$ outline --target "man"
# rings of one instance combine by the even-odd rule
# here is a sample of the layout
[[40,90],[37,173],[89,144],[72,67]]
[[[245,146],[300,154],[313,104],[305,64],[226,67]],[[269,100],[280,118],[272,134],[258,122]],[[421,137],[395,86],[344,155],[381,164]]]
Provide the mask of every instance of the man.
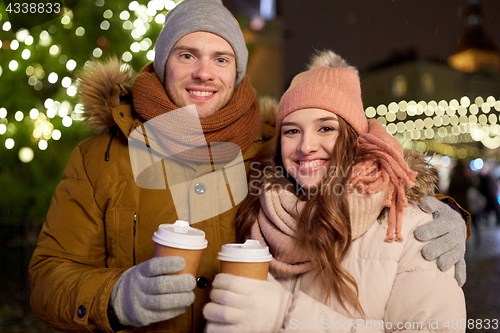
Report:
[[[234,219],[237,207],[221,210],[199,219],[194,226],[204,231],[209,245],[204,251],[196,278],[188,274],[169,275],[183,270],[185,263],[180,257],[152,258],[154,242],[150,239],[160,223],[172,223],[182,216],[195,217],[201,210],[197,205],[210,190],[227,191],[226,184],[210,179],[206,182],[196,181],[214,174],[210,163],[202,163],[193,159],[182,162],[182,171],[171,177],[167,174],[167,183],[152,185],[148,188],[138,186],[138,181],[149,177],[150,173],[135,174],[129,151],[129,143],[136,133],[144,133],[148,122],[188,105],[195,104],[206,141],[211,145],[216,142],[232,143],[240,149],[247,172],[253,157],[262,145],[258,105],[255,92],[245,74],[248,54],[241,30],[231,13],[217,0],[185,0],[169,13],[155,47],[155,62],[143,68],[133,83],[129,71],[120,71],[120,64],[111,61],[106,67],[98,63],[87,69],[81,78],[80,91],[89,125],[101,134],[84,141],[75,148],[54,196],[29,267],[32,291],[31,304],[34,310],[43,320],[63,331],[96,331],[111,332],[132,327],[141,327],[140,331],[202,332],[205,325],[201,309],[208,302],[211,282],[219,271],[217,253],[223,244],[236,241]],[[180,183],[186,189],[185,210],[179,210],[177,191],[173,191],[173,182]],[[167,131],[160,136],[163,142],[175,141]],[[178,180],[183,171],[190,177]]]

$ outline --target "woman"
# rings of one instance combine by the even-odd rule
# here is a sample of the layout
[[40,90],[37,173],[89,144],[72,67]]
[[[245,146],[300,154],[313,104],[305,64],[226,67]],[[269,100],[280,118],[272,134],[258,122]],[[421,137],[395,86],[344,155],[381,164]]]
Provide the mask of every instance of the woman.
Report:
[[428,181],[434,177],[421,156],[412,156],[412,169],[405,161],[402,148],[376,120],[367,120],[364,114],[357,71],[330,50],[319,55],[313,62],[320,65],[296,76],[281,101],[276,126],[277,134],[256,157],[249,178],[249,195],[240,208],[237,220],[240,240],[250,237],[268,245],[273,256],[268,281],[260,281],[220,274],[215,279],[210,302],[203,311],[209,322],[206,332],[285,332],[298,330],[351,332],[372,331],[465,331],[465,303],[462,291],[454,278],[454,268],[442,273],[432,262],[425,261],[420,254],[424,242],[417,241],[413,235],[415,228],[432,220],[432,216],[423,210],[433,207],[419,207],[408,202],[419,202],[423,196],[432,195],[435,183]]

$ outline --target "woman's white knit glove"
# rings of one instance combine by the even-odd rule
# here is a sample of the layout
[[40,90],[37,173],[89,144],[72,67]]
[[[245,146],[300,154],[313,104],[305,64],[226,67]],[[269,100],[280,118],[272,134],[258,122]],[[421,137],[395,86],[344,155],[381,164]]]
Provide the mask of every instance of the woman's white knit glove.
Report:
[[206,329],[206,333],[271,333],[278,332],[283,325],[284,318],[292,302],[292,294],[286,290],[268,273],[268,281],[247,278],[221,273],[216,276],[213,283],[213,289],[210,294],[211,302],[204,307],[203,313],[208,322]]

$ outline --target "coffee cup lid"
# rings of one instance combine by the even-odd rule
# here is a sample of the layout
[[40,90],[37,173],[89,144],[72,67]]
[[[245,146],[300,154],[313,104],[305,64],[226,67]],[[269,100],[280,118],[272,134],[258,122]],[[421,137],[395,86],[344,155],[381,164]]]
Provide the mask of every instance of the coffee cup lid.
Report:
[[159,225],[158,229],[154,234],[152,238],[154,242],[166,246],[175,248],[197,250],[207,248],[208,242],[205,238],[205,233],[201,230],[191,227],[187,221],[178,220],[173,224],[163,224]]
[[269,252],[269,248],[260,244],[258,240],[248,240],[243,244],[226,244],[222,246],[221,250],[218,254],[217,259],[224,261],[235,262],[268,262],[272,260],[272,256]]

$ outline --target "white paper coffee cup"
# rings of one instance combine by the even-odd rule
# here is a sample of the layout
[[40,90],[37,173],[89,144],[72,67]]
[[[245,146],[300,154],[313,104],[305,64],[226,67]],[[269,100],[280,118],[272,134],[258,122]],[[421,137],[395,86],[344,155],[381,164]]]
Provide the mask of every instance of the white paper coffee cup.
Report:
[[263,280],[267,280],[267,275],[269,268],[269,263],[272,259],[272,256],[269,252],[269,248],[260,244],[257,240],[248,240],[243,244],[226,244],[222,246],[217,258],[221,263],[221,272],[239,276]]
[[176,274],[182,274],[187,273],[196,276],[203,250],[207,247],[208,242],[205,238],[205,233],[201,230],[190,227],[189,222],[179,220],[172,224],[161,224],[158,229],[154,234],[152,238],[155,243],[154,256],[156,257],[173,256],[179,256],[184,258],[186,262],[186,267],[182,271]]

